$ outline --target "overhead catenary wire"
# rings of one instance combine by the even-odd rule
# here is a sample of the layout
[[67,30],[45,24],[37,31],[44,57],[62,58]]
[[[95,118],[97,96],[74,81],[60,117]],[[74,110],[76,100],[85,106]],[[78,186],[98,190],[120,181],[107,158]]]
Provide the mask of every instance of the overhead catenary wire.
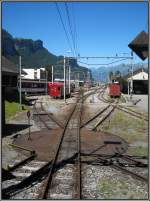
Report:
[[57,10],[57,11],[59,15],[59,17],[61,21],[61,23],[63,27],[66,37],[68,44],[73,54],[74,52],[72,46],[70,42],[70,41],[66,28],[62,18],[62,16],[58,5],[56,1],[55,3]]
[[95,63],[96,64],[91,64],[79,61],[77,62],[82,63],[88,65],[88,66],[93,65],[108,65],[119,62],[125,60],[127,60],[127,58],[126,58],[119,60],[108,63],[101,64]]
[[71,20],[68,6],[66,2],[65,3],[65,7],[67,16],[68,22],[70,33],[72,39],[74,51],[76,56],[77,56],[76,48],[75,41],[75,35],[73,33]]
[[76,19],[75,12],[74,3],[72,3],[72,13],[74,28],[74,36],[76,43],[75,42],[76,48],[75,46],[76,52],[78,52],[79,55],[79,46],[78,39],[77,28]]

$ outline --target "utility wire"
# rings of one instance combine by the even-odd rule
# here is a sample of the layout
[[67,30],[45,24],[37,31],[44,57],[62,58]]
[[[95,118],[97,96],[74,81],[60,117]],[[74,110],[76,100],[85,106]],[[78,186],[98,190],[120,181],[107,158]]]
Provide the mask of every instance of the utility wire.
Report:
[[76,43],[76,45],[75,49],[76,47],[76,52],[80,53],[79,52],[78,50],[79,50],[78,42],[77,29],[76,22],[75,13],[74,4],[72,4],[72,15],[74,27],[74,36]]
[[108,65],[119,62],[125,60],[127,60],[127,58],[122,59],[117,61],[114,61],[110,63],[100,64],[90,64],[83,62],[79,61],[77,62],[82,63],[88,65]]
[[69,10],[67,3],[65,1],[65,7],[68,20],[69,27],[70,29],[70,33],[72,40],[75,54],[77,56],[76,50],[75,39],[73,33],[71,22]]
[[68,41],[68,45],[69,45],[72,52],[73,54],[74,52],[72,48],[72,45],[71,45],[67,31],[63,21],[61,13],[58,5],[56,1],[55,3],[57,10],[58,13],[63,27],[67,40]]

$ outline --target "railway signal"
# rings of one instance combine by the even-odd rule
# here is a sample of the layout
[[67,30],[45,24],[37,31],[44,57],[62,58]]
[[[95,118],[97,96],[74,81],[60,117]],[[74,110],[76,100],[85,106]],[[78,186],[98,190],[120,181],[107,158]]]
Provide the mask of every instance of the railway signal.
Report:
[[31,135],[30,137],[31,132],[30,127],[30,120],[31,114],[29,109],[27,112],[28,121],[29,129],[28,141],[29,140],[31,140]]

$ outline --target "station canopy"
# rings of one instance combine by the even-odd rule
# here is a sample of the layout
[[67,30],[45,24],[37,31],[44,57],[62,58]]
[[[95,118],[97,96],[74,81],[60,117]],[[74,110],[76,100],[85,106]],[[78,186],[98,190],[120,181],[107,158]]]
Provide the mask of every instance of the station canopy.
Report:
[[128,46],[130,48],[143,60],[145,60],[148,56],[148,33],[144,32],[146,31],[141,31],[135,38]]

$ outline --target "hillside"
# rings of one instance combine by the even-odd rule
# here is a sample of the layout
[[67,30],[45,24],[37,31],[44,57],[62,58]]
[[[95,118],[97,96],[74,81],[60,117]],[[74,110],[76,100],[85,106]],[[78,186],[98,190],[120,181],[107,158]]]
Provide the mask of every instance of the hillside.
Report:
[[[18,60],[19,60],[18,56],[21,55],[22,59],[22,67],[25,68],[36,68],[43,67],[47,65],[55,65],[59,63],[63,60],[63,56],[57,56],[51,53],[45,48],[43,47],[43,43],[40,39],[35,41],[31,39],[17,38],[13,38],[11,34],[10,34],[6,31],[2,29],[2,55],[6,57],[13,62],[18,65]],[[86,76],[88,72],[88,68],[84,67],[78,65],[76,59],[72,60],[74,61],[70,61],[70,64],[72,72],[79,71],[81,71],[84,72]],[[63,77],[63,64],[62,62],[59,66],[55,66],[55,74],[61,78]],[[80,79],[83,79],[83,75],[81,73]],[[74,79],[74,73],[72,73],[72,79]]]

